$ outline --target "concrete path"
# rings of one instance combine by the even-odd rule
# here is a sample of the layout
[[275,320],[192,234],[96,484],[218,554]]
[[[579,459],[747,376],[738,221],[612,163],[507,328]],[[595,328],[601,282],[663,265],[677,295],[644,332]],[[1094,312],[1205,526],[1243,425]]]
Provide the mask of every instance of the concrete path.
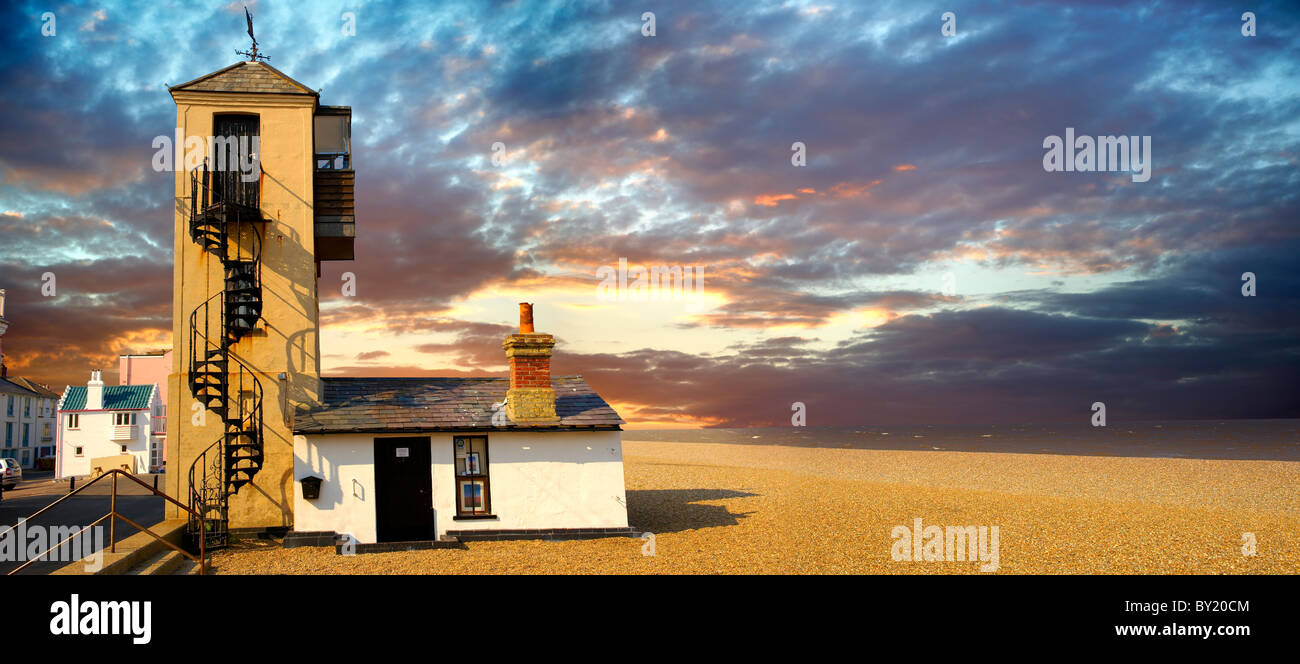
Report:
[[[16,489],[3,492],[3,498],[0,502],[0,533],[17,524],[18,520],[35,513],[69,492],[69,482],[65,480],[53,481],[51,472],[28,471]],[[61,505],[27,523],[29,530],[32,526],[53,527],[83,527],[108,513],[112,478],[106,478]],[[163,520],[164,500],[142,487],[119,476],[117,506],[118,511],[138,523],[148,526]],[[0,542],[0,574],[6,574],[26,561],[26,554],[15,556],[11,544]],[[41,561],[23,570],[20,574],[48,574],[72,561],[68,560]],[[119,541],[138,531],[118,519],[114,538]],[[16,532],[0,535],[25,549],[32,539],[30,533],[27,542],[19,542]],[[108,522],[104,521],[101,542],[107,545],[109,535]],[[139,475],[140,479],[152,485],[153,475]],[[82,546],[91,545],[96,538],[84,536]],[[79,477],[75,486],[83,486],[88,479]],[[38,550],[43,550],[55,542],[45,542]]]

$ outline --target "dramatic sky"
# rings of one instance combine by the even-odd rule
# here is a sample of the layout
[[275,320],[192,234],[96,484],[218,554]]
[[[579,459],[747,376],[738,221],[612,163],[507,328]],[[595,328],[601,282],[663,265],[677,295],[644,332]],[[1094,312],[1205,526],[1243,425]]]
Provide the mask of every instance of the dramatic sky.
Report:
[[[535,302],[538,329],[558,336],[554,371],[581,374],[636,427],[789,425],[793,402],[805,403],[808,424],[1087,421],[1097,400],[1117,419],[1300,417],[1300,10],[1286,3],[952,2],[739,1],[735,2],[275,2],[249,1],[269,63],[321,92],[321,103],[353,106],[358,260],[327,264],[321,277],[322,351],[327,375],[504,375],[501,339],[515,328],[518,301]],[[150,168],[153,137],[172,134],[176,109],[165,89],[233,63],[247,43],[241,4],[31,2],[0,9],[0,288],[8,288],[6,351],[11,372],[54,384],[81,383],[96,365],[115,381],[116,354],[170,346],[173,179]],[[1146,183],[1119,172],[1046,172],[1044,138],[1075,134],[1150,136],[1153,167]],[[610,301],[597,296],[598,268],[630,264],[699,267],[706,277],[695,300]],[[356,297],[340,294],[344,271],[356,274]],[[1256,37],[1241,34],[1245,10],[1254,11]],[[56,296],[40,294],[46,272],[56,275]],[[796,141],[806,147],[806,166],[791,164]],[[1242,296],[1245,272],[1255,274],[1255,297]],[[41,35],[46,11],[55,13],[55,35]],[[643,35],[643,12],[654,12],[655,35]],[[955,13],[955,36],[940,34],[948,11]]]

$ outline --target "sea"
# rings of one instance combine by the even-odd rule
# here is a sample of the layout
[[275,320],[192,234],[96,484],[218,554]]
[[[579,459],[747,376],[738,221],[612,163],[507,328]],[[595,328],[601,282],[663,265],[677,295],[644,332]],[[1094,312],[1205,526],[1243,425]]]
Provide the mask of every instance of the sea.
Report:
[[1057,454],[1100,456],[1300,461],[1300,419],[1256,419],[1248,420],[1185,420],[1111,423],[1097,428],[1088,423],[1048,424],[869,426],[671,429],[626,430],[622,436],[626,440],[773,445],[822,448]]

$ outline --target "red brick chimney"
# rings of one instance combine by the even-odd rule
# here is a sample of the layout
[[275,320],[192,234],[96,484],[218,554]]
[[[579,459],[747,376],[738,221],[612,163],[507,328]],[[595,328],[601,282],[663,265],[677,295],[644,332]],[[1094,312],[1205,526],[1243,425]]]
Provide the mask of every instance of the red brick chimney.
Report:
[[502,344],[508,359],[510,384],[506,401],[506,416],[516,423],[541,423],[558,421],[555,410],[555,392],[551,386],[550,373],[550,360],[555,342],[553,335],[535,333],[533,324],[532,303],[520,303],[520,333],[509,335]]

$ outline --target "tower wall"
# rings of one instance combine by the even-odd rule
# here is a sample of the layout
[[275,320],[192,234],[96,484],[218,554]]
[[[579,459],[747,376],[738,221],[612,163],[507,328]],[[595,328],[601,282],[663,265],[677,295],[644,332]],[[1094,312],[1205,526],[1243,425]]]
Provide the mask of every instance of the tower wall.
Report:
[[[261,209],[265,218],[261,250],[262,317],[255,330],[232,345],[231,355],[253,369],[263,388],[264,438],[264,464],[251,483],[230,498],[230,528],[254,528],[293,525],[293,441],[289,415],[295,404],[315,402],[319,396],[319,315],[313,225],[313,132],[314,96],[184,91],[172,93],[177,105],[177,126],[188,136],[199,136],[205,143],[212,130],[215,113],[245,113],[259,116],[261,176]],[[174,363],[167,386],[170,409],[166,480],[167,493],[186,503],[189,495],[189,470],[196,457],[223,436],[220,418],[193,399],[188,384],[191,350],[190,316],[194,309],[224,288],[221,257],[208,254],[189,235],[190,176],[183,163],[177,163],[175,183],[173,322]],[[180,509],[168,504],[168,517],[180,517]],[[200,411],[206,423],[198,424]]]

